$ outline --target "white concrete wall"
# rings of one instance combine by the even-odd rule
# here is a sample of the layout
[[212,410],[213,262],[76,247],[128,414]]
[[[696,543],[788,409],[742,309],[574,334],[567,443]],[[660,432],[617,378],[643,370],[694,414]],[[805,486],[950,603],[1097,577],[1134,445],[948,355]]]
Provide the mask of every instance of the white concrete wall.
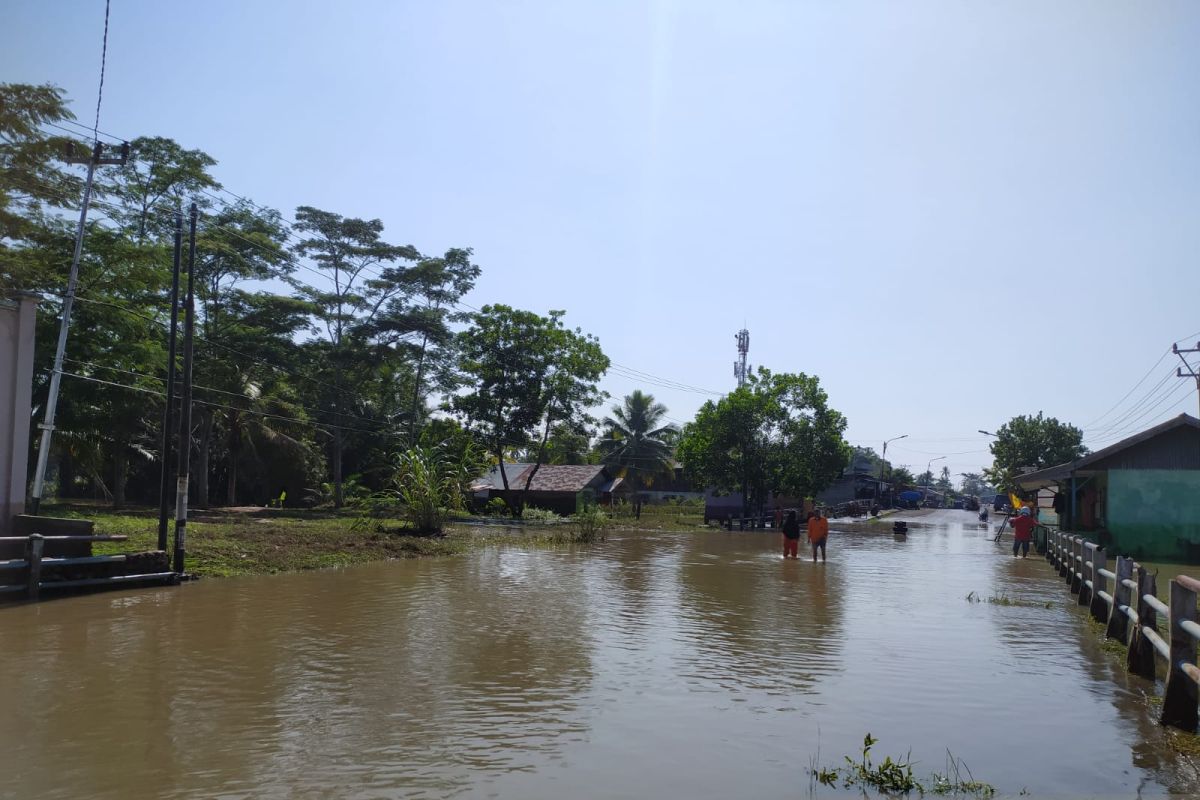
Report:
[[29,295],[13,299],[0,298],[0,535],[10,535],[13,516],[24,513],[30,428],[30,399],[32,387],[36,299]]

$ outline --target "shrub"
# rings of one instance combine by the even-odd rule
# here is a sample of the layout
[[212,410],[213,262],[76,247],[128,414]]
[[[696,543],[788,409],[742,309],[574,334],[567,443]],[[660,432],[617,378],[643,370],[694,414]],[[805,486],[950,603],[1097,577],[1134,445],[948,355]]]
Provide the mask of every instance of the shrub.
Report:
[[570,517],[577,529],[576,541],[586,543],[605,540],[605,532],[611,524],[611,519],[604,511],[597,506],[590,506]]

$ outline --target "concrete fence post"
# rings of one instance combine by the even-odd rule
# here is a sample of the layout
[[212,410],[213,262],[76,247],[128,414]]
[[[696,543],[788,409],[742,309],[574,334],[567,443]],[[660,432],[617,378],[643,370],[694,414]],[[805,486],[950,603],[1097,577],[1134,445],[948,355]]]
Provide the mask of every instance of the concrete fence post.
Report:
[[1100,572],[1107,569],[1107,559],[1103,547],[1097,545],[1092,552],[1092,576],[1093,586],[1090,607],[1093,618],[1099,622],[1107,624],[1112,610],[1107,600],[1102,595],[1108,593],[1107,578]]
[[1084,558],[1083,542],[1082,537],[1073,537],[1072,544],[1071,564],[1067,580],[1070,585],[1072,593],[1078,595],[1082,590],[1083,557]]
[[1198,723],[1198,705],[1200,701],[1200,686],[1196,683],[1200,676],[1200,672],[1197,668],[1197,641],[1188,629],[1189,625],[1194,629],[1197,624],[1197,595],[1200,590],[1200,582],[1185,576],[1179,576],[1170,582],[1170,615],[1169,622],[1170,662],[1160,723],[1195,733]]
[[1124,580],[1133,578],[1133,564],[1132,560],[1122,556],[1117,556],[1115,569],[1116,579],[1113,593],[1114,601],[1106,629],[1106,637],[1110,639],[1117,639],[1128,646],[1129,640],[1129,619],[1123,608],[1130,606],[1131,594],[1129,587],[1124,584]]
[[1157,616],[1155,611],[1144,599],[1145,595],[1156,595],[1156,578],[1139,564],[1137,568],[1137,591],[1136,606],[1138,613],[1138,620],[1129,649],[1127,664],[1129,671],[1149,680],[1155,680],[1155,650],[1153,644],[1142,633],[1143,628],[1157,630]]
[[1088,585],[1090,581],[1094,588],[1094,567],[1095,547],[1089,542],[1084,541],[1082,547],[1082,559],[1080,563],[1080,569],[1081,577],[1079,583],[1079,592],[1076,603],[1081,606],[1088,607],[1094,594],[1093,588]]
[[27,550],[28,574],[27,595],[30,600],[38,600],[40,591],[40,577],[45,540],[41,534],[33,534],[28,537]]
[[[1071,542],[1071,538],[1068,534],[1064,534],[1060,537],[1059,548],[1059,554],[1058,571],[1060,576],[1065,578],[1070,575],[1069,568],[1070,561],[1069,554],[1069,547]],[[1068,577],[1067,583],[1070,582]]]

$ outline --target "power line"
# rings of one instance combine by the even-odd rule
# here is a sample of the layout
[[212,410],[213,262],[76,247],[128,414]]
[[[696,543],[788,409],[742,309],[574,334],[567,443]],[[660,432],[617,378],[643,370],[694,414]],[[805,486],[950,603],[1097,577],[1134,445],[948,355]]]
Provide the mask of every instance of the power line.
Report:
[[1179,389],[1187,390],[1189,385],[1181,383],[1176,385],[1160,397],[1157,403],[1147,408],[1125,426],[1119,429],[1092,437],[1091,441],[1095,442],[1110,441],[1122,438],[1141,426],[1137,424],[1148,415],[1152,413],[1164,403],[1174,398],[1177,405],[1180,394]]
[[[106,370],[151,380],[162,384],[164,380],[156,376],[116,367],[70,358],[64,360],[77,364],[95,369]],[[331,414],[358,420],[372,425],[389,426],[388,422],[346,412],[330,411],[324,411],[288,401],[288,404],[313,414]],[[193,388],[246,400],[253,400],[247,394],[197,384],[193,384]],[[251,410],[238,408],[237,410]]]
[[1084,426],[1084,430],[1092,428],[1116,409],[1137,390],[1170,353],[1169,349],[1163,352],[1155,363],[1129,391],[1108,410],[1098,417]]
[[[390,434],[385,431],[357,428],[329,423],[325,423],[260,411],[195,399],[193,403],[264,417],[282,420],[321,429],[337,429],[368,434],[376,436],[383,435],[395,438],[403,438],[402,434]],[[167,393],[155,390],[64,371],[61,375],[103,385],[135,391],[152,395],[165,399]]]
[[1106,425],[1099,428],[1087,429],[1093,437],[1098,437],[1121,426],[1154,399],[1158,399],[1163,396],[1157,392],[1175,375],[1169,369],[1166,374],[1131,406],[1122,414]]
[[98,95],[96,108],[95,123],[93,129],[93,140],[98,142],[98,128],[100,117],[101,105],[106,63],[107,43],[109,24],[110,0],[106,0],[105,8],[104,27],[102,49],[102,55],[99,79]]

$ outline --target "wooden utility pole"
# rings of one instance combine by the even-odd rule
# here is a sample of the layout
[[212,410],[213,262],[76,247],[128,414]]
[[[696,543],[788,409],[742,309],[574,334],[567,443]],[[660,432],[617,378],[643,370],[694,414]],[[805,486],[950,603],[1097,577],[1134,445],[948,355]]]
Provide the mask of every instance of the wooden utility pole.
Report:
[[129,154],[129,143],[122,144],[117,155],[106,154],[106,146],[97,141],[88,155],[77,155],[73,144],[68,144],[65,162],[73,164],[86,163],[88,167],[87,175],[66,292],[63,301],[61,322],[43,423],[38,426],[42,429],[30,506],[31,514],[35,515],[39,513],[51,441],[62,374],[62,368],[78,277],[78,271],[95,170],[99,165],[125,165]]
[[1192,368],[1188,361],[1183,355],[1187,353],[1200,353],[1200,342],[1197,341],[1196,348],[1180,349],[1177,344],[1172,344],[1172,352],[1178,356],[1187,369],[1186,373],[1183,368],[1177,368],[1177,377],[1189,377],[1195,380],[1197,390],[1198,402],[1200,406],[1200,372]]
[[186,536],[190,465],[194,308],[194,274],[196,243],[196,231],[198,212],[196,204],[192,202],[189,212],[189,240],[187,290],[185,303],[184,354],[182,377],[182,393],[179,431],[173,571],[181,575],[185,572]]
[[165,408],[160,451],[160,508],[157,547],[159,551],[166,551],[168,542],[169,494],[171,469],[170,462],[176,378],[176,357],[182,241],[182,212],[176,211],[174,217],[175,226],[174,239],[172,287],[170,300],[171,314],[169,337],[168,361]]

